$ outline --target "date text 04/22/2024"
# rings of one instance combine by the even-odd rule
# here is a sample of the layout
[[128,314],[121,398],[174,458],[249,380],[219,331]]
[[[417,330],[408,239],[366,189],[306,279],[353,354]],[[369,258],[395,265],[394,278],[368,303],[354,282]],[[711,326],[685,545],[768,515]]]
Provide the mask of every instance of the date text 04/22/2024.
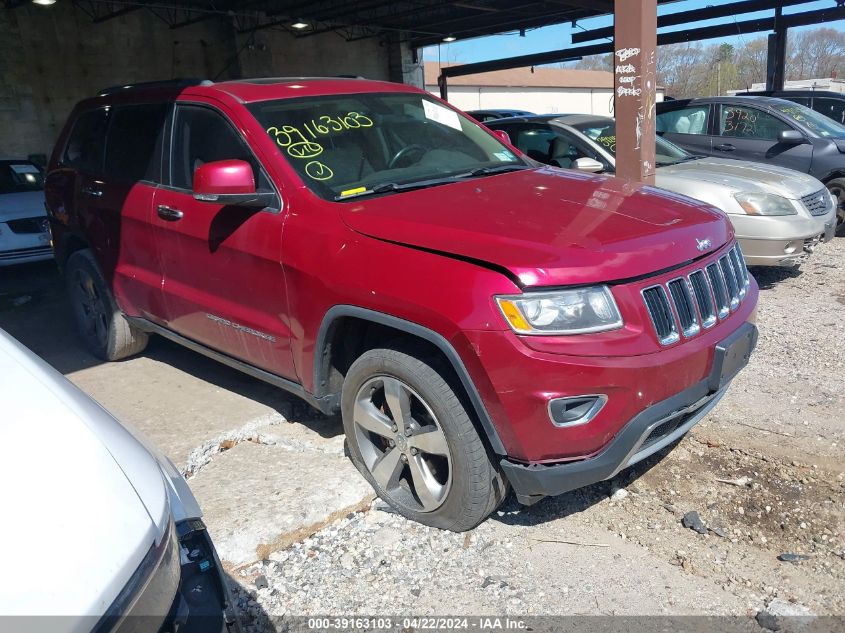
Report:
[[389,631],[393,630],[406,631],[430,631],[471,630],[480,632],[506,630],[526,630],[527,624],[519,619],[505,617],[476,616],[478,617],[406,617],[399,619],[390,618],[340,617],[321,617],[308,618],[307,625],[307,631]]

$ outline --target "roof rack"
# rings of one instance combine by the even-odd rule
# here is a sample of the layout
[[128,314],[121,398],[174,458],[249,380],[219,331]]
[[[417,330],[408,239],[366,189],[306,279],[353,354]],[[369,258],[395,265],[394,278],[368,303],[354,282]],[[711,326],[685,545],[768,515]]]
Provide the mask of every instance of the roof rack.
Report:
[[231,83],[248,83],[258,85],[280,83],[285,83],[308,80],[308,81],[323,80],[346,79],[366,79],[366,77],[356,75],[344,74],[330,76],[293,76],[263,77],[245,78],[226,80]]
[[214,85],[210,80],[191,78],[181,78],[179,79],[163,80],[137,83],[107,87],[98,92],[98,96],[106,96],[118,93],[127,90],[145,89],[168,88],[177,89],[200,85],[205,86]]

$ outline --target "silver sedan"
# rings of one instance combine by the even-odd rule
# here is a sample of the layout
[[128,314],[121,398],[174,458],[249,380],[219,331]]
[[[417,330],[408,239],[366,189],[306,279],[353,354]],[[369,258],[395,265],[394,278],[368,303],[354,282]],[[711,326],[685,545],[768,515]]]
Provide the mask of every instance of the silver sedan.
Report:
[[[693,155],[657,136],[656,186],[711,204],[725,212],[732,221],[748,265],[795,265],[811,253],[818,243],[832,239],[835,227],[836,204],[824,185],[812,176],[773,165]],[[590,115],[550,115],[544,116],[512,118],[485,124],[490,128],[507,132],[513,144],[530,157],[545,164],[597,173],[612,173],[615,169],[615,122],[612,118]]]

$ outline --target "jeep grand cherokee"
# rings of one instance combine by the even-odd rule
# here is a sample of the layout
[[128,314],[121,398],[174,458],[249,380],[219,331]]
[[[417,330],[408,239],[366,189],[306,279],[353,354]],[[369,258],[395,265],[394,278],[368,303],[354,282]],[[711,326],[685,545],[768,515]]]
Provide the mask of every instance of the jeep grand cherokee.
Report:
[[680,438],[718,402],[756,344],[753,316],[758,293],[724,213],[685,197],[613,178],[540,167],[453,107],[413,87],[367,80],[294,78],[207,82],[169,82],[106,90],[76,106],[51,158],[46,190],[57,260],[63,268],[81,335],[98,356],[112,361],[143,351],[149,334],[158,334],[296,394],[327,414],[341,412],[351,459],[378,494],[407,517],[442,529],[467,530],[493,512],[511,486],[523,504],[607,478]]

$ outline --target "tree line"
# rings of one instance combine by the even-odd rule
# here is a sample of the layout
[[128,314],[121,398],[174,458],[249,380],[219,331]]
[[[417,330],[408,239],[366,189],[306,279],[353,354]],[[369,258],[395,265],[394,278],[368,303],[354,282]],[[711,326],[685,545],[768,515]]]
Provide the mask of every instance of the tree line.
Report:
[[[657,78],[660,85],[665,87],[667,95],[678,98],[719,95],[731,89],[741,90],[766,80],[767,56],[767,37],[762,37],[739,40],[736,44],[722,43],[705,44],[694,42],[659,46],[657,56]],[[837,77],[845,79],[845,32],[826,27],[808,30],[788,32],[787,43],[786,80]],[[588,57],[565,67],[595,70],[613,70],[612,54]]]

